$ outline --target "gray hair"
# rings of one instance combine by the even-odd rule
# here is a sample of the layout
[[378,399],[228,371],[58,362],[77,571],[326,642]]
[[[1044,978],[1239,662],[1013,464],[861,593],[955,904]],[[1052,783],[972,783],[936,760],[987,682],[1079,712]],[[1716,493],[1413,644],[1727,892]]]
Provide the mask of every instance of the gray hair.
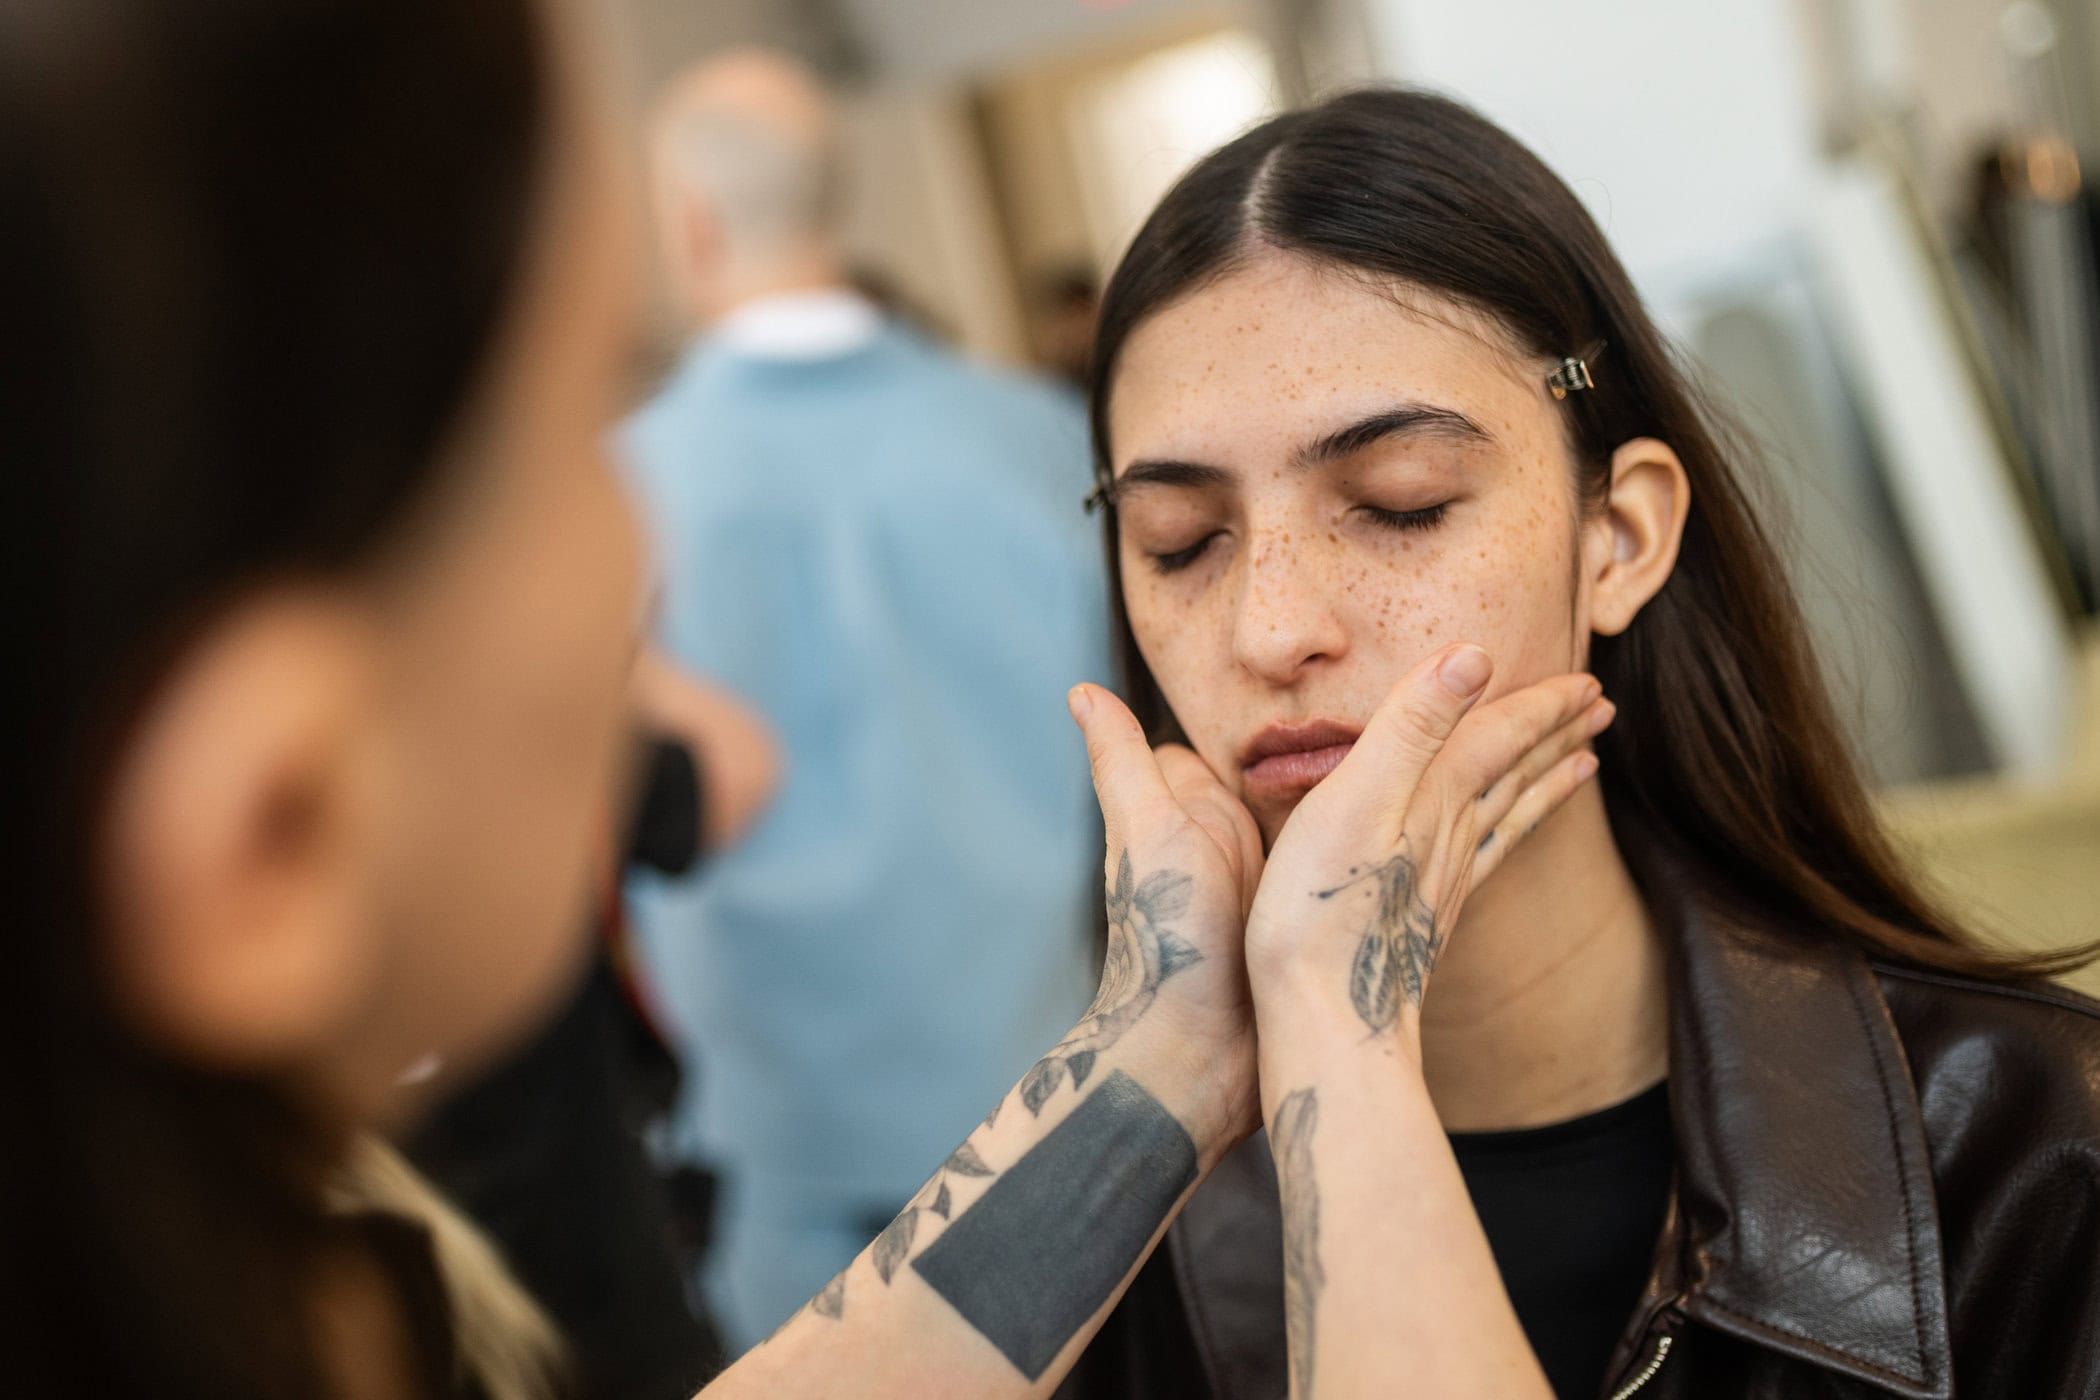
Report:
[[734,258],[761,260],[781,250],[832,233],[838,207],[839,161],[829,139],[807,140],[769,123],[726,108],[701,109],[682,114],[666,132],[673,170],[705,199]]

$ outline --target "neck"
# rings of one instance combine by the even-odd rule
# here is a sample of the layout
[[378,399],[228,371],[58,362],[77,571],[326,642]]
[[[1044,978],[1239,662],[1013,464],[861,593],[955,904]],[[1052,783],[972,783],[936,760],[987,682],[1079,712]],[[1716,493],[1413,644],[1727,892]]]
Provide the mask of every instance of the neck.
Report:
[[1468,901],[1422,1006],[1424,1076],[1440,1119],[1448,1131],[1482,1131],[1535,1126],[1576,1117],[1623,1101],[1651,1086],[1667,1073],[1667,981],[1663,942],[1613,840],[1600,791],[1591,784],[1526,839]]
[[727,270],[713,287],[696,296],[697,321],[702,327],[711,326],[747,305],[773,297],[811,292],[852,290],[843,261],[835,250],[825,247],[815,247],[769,259],[764,265]]

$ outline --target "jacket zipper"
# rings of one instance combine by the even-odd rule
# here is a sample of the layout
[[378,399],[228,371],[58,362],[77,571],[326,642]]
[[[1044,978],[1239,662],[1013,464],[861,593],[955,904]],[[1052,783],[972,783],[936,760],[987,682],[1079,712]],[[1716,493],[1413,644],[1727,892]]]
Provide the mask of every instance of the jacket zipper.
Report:
[[1679,1294],[1667,1297],[1648,1311],[1644,1329],[1652,1337],[1651,1348],[1646,1361],[1622,1381],[1610,1394],[1609,1400],[1628,1400],[1649,1385],[1666,1361],[1675,1344],[1677,1331],[1686,1318],[1681,1308],[1685,1296]]
[[1674,1344],[1674,1334],[1665,1332],[1656,1339],[1653,1353],[1644,1366],[1612,1394],[1611,1400],[1627,1400],[1645,1387],[1661,1369]]

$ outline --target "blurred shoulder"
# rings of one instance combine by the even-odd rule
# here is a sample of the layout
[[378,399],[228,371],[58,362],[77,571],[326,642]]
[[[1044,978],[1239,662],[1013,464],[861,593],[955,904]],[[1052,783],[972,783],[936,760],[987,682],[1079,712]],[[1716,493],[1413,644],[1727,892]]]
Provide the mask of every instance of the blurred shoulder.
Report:
[[913,330],[899,328],[893,332],[901,349],[934,375],[947,380],[985,411],[1032,419],[1084,438],[1087,413],[1083,397],[1071,386],[1032,371],[980,359],[927,339]]

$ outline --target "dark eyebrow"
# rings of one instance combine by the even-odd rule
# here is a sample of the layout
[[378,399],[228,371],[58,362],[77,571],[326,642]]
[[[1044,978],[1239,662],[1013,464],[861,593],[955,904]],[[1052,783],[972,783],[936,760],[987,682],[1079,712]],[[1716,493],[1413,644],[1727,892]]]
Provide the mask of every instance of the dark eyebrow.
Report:
[[1402,404],[1367,417],[1315,441],[1299,451],[1300,465],[1315,466],[1342,460],[1385,438],[1396,436],[1432,436],[1467,442],[1483,443],[1492,441],[1491,436],[1468,416],[1454,410],[1416,404]]
[[[1403,404],[1369,416],[1316,440],[1298,452],[1298,465],[1311,468],[1341,460],[1385,438],[1406,435],[1440,437],[1470,443],[1490,443],[1493,437],[1466,415],[1455,410],[1416,404]],[[1155,486],[1201,488],[1231,484],[1236,474],[1215,466],[1172,459],[1140,459],[1111,481],[1100,484],[1095,499],[1113,502],[1122,492],[1135,487]]]
[[1110,495],[1138,486],[1207,487],[1225,484],[1233,480],[1233,474],[1214,466],[1175,460],[1146,459],[1133,462],[1113,483]]

